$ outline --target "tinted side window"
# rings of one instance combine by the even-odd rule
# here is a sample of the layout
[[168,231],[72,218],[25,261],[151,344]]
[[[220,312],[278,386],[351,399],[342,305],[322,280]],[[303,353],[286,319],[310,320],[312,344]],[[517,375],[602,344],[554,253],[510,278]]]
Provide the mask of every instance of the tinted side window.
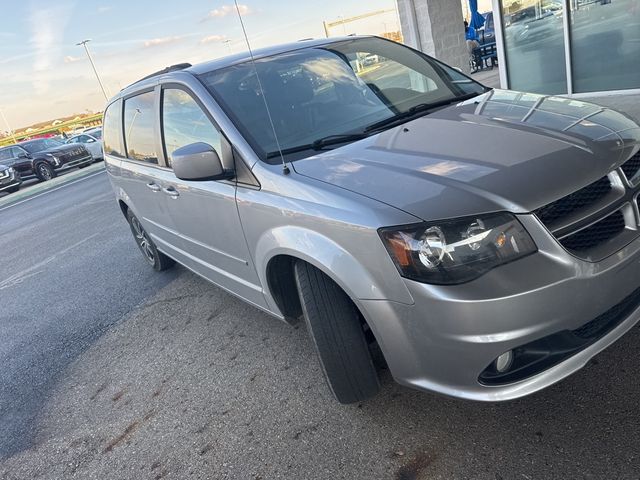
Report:
[[126,99],[124,103],[124,123],[125,141],[127,157],[134,160],[157,164],[158,162],[155,150],[154,119],[154,103],[155,93],[151,91]]
[[121,141],[121,105],[122,105],[121,101],[116,101],[109,106],[105,112],[103,121],[104,143],[104,153],[120,157],[124,157]]
[[13,158],[12,154],[11,149],[2,149],[4,150],[0,150],[0,160],[9,160]]
[[178,89],[163,89],[162,113],[163,125],[163,138],[168,166],[171,165],[173,151],[179,148],[192,143],[203,142],[212,146],[221,157],[221,135],[194,99],[185,91]]

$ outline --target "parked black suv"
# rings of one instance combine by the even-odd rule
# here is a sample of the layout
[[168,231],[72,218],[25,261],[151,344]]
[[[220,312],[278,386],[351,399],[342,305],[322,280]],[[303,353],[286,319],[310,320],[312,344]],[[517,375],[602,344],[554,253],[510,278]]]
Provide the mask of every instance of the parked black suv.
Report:
[[0,164],[0,192],[4,192],[13,193],[18,191],[22,183],[21,177],[17,171],[12,167]]
[[77,144],[67,145],[52,139],[35,139],[6,147],[0,148],[0,162],[4,165],[13,167],[24,180],[36,176],[41,182],[54,178],[60,171],[75,167],[83,167],[92,163],[92,157],[85,147]]

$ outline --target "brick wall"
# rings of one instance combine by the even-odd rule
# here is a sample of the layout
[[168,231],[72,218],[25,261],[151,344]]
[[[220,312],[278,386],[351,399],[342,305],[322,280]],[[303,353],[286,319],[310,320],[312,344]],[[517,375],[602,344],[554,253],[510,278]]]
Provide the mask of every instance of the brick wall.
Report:
[[458,0],[397,0],[398,8],[403,35],[407,44],[424,52],[454,67],[460,67],[464,72],[469,72],[468,56],[464,34],[463,19],[461,5]]

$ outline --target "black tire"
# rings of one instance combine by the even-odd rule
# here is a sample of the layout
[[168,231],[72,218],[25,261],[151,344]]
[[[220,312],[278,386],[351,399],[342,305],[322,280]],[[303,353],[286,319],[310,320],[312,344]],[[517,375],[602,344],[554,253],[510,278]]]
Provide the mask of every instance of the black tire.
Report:
[[319,357],[328,385],[338,402],[348,404],[365,400],[375,395],[380,389],[377,373],[366,340],[358,309],[340,287],[322,272],[306,262],[298,261],[295,266],[295,275],[305,321]]
[[42,161],[35,165],[35,173],[37,177],[40,181],[46,181],[55,178],[57,174],[51,165],[44,161]]
[[175,260],[158,251],[155,244],[147,233],[131,210],[127,210],[127,218],[133,235],[136,242],[146,261],[158,272],[169,269],[175,265]]

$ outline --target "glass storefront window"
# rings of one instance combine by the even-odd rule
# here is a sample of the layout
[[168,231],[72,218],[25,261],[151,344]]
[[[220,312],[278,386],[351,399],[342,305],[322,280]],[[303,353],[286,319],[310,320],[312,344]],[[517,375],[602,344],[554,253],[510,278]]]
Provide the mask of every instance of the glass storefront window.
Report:
[[567,83],[563,26],[563,7],[559,0],[522,0],[516,1],[505,0],[501,1],[505,49],[510,89],[553,94],[567,93]]
[[640,88],[640,0],[571,0],[570,30],[571,34],[573,85],[575,92],[586,92]]

